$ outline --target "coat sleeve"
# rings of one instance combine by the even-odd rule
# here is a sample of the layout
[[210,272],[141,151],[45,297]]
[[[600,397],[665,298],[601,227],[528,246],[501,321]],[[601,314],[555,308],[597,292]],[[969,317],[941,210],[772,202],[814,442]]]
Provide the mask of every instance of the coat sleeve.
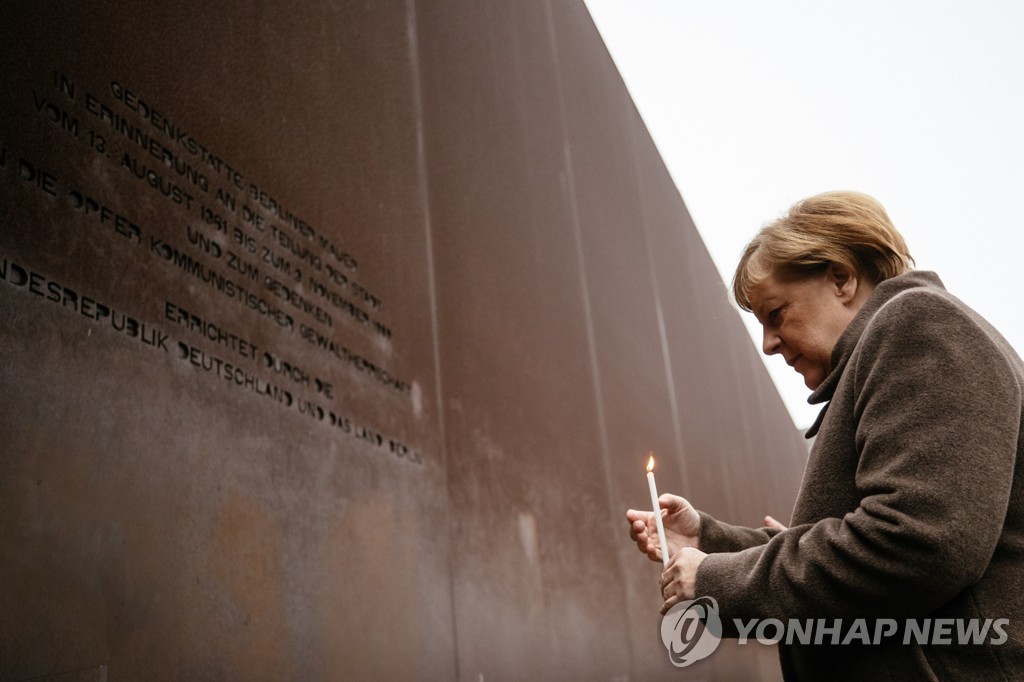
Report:
[[698,570],[696,594],[715,596],[724,618],[919,617],[928,614],[981,578],[996,548],[1009,502],[1021,416],[1021,391],[1013,363],[1020,360],[1007,357],[980,322],[954,302],[934,293],[897,296],[878,312],[860,337],[860,349],[844,372],[853,372],[854,392],[853,414],[858,462],[854,480],[860,504],[842,518],[828,518],[779,533],[764,545],[733,553],[708,555]]
[[699,511],[701,522],[699,549],[707,553],[735,552],[767,543],[778,531],[767,528],[756,529],[732,525],[718,520],[708,514]]

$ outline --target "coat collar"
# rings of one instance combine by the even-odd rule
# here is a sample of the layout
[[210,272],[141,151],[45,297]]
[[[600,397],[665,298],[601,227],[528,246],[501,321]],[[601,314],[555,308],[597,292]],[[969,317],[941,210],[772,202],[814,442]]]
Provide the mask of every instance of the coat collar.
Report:
[[[929,271],[913,271],[885,280],[876,286],[870,296],[841,335],[831,354],[830,361],[830,371],[818,388],[813,391],[807,400],[811,404],[819,404],[831,400],[848,362],[868,323],[879,309],[898,294],[916,288],[945,289],[938,275]],[[826,403],[805,437],[810,438],[817,434],[828,407]]]

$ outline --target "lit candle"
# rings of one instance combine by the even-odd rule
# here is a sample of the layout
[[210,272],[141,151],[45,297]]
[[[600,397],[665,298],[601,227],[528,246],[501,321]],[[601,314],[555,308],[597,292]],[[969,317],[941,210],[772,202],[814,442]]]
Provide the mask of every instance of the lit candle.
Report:
[[658,495],[653,471],[654,465],[653,453],[649,453],[651,454],[647,467],[647,477],[657,529],[662,557],[663,565],[667,568],[669,560],[666,539],[660,507],[658,500]]

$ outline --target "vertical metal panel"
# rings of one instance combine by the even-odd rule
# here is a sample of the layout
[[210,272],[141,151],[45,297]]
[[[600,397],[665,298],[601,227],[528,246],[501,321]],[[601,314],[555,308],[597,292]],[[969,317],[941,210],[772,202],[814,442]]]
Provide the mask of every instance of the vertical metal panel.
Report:
[[[581,2],[286,2],[259,3],[60,6],[46,2],[3,9],[0,132],[0,349],[0,579],[0,678],[19,680],[103,669],[111,679],[678,679],[657,639],[657,568],[629,549],[622,512],[644,503],[643,455],[657,451],[662,490],[679,490],[715,513],[753,524],[764,512],[787,514],[804,455],[680,200]],[[775,676],[770,649],[748,649],[707,661],[697,677]]]

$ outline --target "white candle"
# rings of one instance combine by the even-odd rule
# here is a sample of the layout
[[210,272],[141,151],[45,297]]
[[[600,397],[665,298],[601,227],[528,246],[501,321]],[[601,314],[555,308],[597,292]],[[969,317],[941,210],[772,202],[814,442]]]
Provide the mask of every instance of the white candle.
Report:
[[652,453],[647,468],[647,477],[659,540],[662,557],[663,565],[667,568],[669,560],[666,539],[660,507],[658,500],[658,495],[653,471],[654,465],[654,460]]

